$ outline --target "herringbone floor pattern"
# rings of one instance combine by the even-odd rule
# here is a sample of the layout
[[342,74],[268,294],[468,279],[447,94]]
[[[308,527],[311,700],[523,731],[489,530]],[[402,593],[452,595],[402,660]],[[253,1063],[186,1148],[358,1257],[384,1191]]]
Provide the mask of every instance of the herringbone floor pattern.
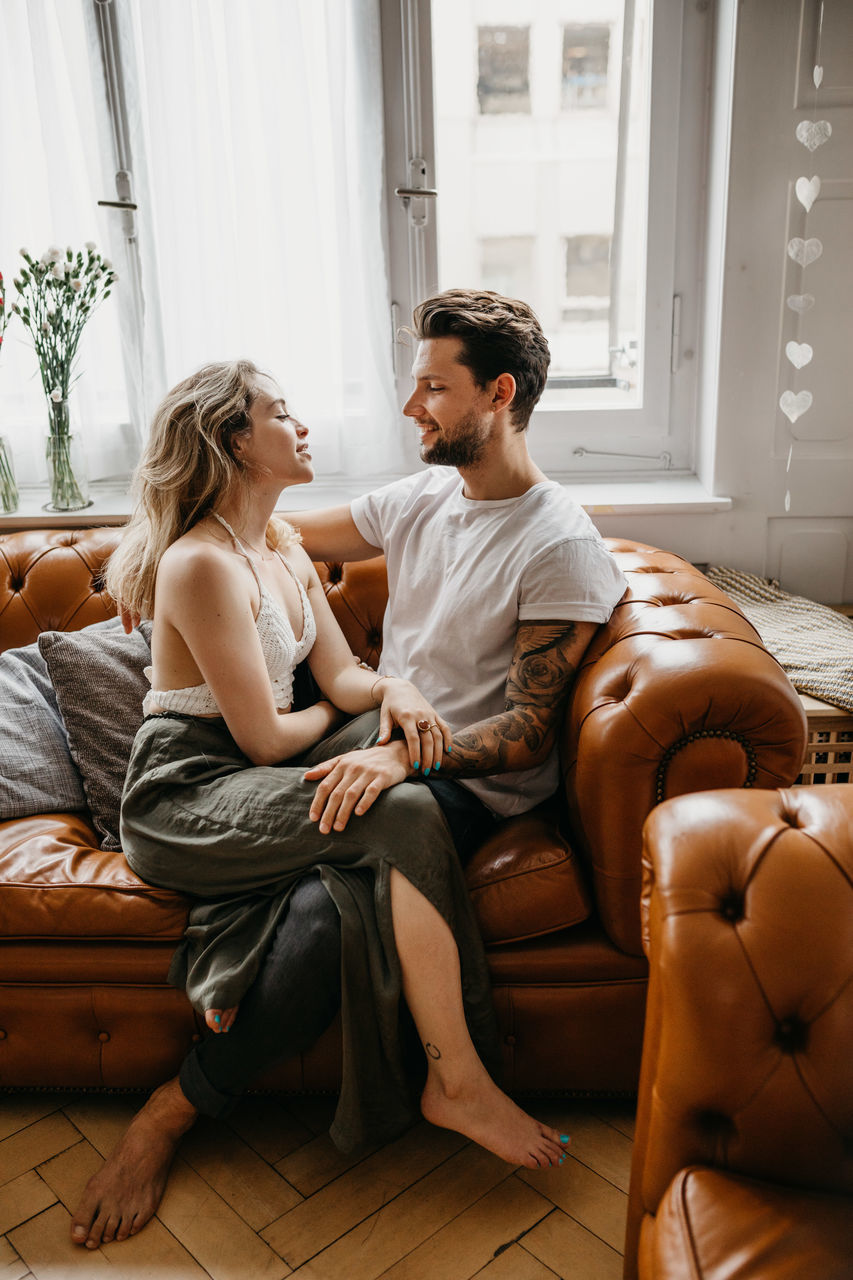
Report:
[[536,1115],[572,1135],[571,1153],[562,1170],[517,1171],[459,1136],[421,1123],[392,1144],[351,1160],[340,1157],[326,1135],[333,1104],[328,1098],[247,1098],[227,1123],[201,1122],[183,1144],[157,1217],[135,1239],[87,1253],[69,1243],[69,1219],[83,1185],[139,1105],[140,1097],[33,1094],[0,1095],[0,1280],[63,1280],[67,1277],[125,1280],[274,1280],[293,1275],[303,1280],[548,1280],[620,1280],[633,1124],[631,1103],[544,1100],[529,1106]]

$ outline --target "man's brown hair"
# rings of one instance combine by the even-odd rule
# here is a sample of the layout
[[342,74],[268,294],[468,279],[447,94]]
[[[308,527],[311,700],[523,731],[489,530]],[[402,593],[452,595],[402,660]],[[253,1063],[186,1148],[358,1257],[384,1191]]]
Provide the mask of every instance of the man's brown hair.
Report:
[[483,387],[502,373],[510,373],[516,381],[516,392],[511,408],[511,419],[518,432],[524,430],[544,389],[550,360],[550,350],[536,315],[526,303],[488,291],[450,289],[422,302],[414,310],[414,335],[419,340],[454,337],[462,341],[461,363],[469,368],[477,385]]

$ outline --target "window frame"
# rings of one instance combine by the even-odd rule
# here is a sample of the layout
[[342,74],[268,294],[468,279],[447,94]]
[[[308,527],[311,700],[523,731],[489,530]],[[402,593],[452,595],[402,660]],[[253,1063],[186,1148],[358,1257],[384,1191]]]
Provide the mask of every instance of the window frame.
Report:
[[[538,463],[556,480],[649,478],[666,474],[693,474],[696,454],[702,272],[704,241],[703,168],[707,153],[713,23],[707,6],[682,6],[679,0],[652,0],[649,118],[650,144],[646,238],[645,334],[641,407],[611,407],[613,393],[580,386],[560,395],[571,407],[554,407],[547,392],[532,418],[531,450]],[[435,191],[435,142],[431,45],[431,0],[380,0],[385,95],[387,228],[397,391],[401,404],[410,393],[411,342],[400,329],[409,323],[414,304],[438,289],[436,195],[408,197],[395,194],[399,189]],[[411,441],[411,461],[417,463],[417,453]]]

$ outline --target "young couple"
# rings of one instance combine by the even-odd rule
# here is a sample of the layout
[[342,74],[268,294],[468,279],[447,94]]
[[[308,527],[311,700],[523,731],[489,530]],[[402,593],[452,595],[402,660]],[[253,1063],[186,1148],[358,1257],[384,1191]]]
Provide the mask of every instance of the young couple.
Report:
[[[623,578],[583,511],[533,463],[525,429],[545,384],[550,352],[537,320],[526,304],[489,293],[453,289],[417,307],[414,391],[402,411],[417,425],[425,470],[337,509],[298,515],[299,530],[272,517],[284,488],[313,478],[307,428],[290,415],[283,389],[247,361],[207,366],[177,386],[159,408],[136,480],[137,507],[108,569],[107,586],[127,616],[153,616],[151,684],[124,787],[121,835],[128,863],[143,879],[193,896],[188,930],[171,971],[211,1029],[173,1079],[156,1090],[86,1191],[72,1222],[72,1240],[90,1247],[137,1233],[156,1210],[177,1143],[199,1114],[223,1116],[262,1069],[313,1044],[341,1006],[343,1037],[342,1089],[331,1135],[343,1150],[398,1134],[415,1116],[398,1032],[401,999],[413,1015],[427,1070],[419,1109],[430,1122],[458,1130],[508,1161],[534,1168],[563,1160],[567,1138],[524,1113],[495,1083],[496,1037],[485,959],[461,868],[498,819],[532,808],[557,787],[555,738],[566,696],[587,643],[624,592]],[[359,667],[334,619],[311,560],[362,560],[381,552],[386,556],[390,593],[378,673]],[[294,670],[304,659],[321,694],[312,700],[294,698]]]

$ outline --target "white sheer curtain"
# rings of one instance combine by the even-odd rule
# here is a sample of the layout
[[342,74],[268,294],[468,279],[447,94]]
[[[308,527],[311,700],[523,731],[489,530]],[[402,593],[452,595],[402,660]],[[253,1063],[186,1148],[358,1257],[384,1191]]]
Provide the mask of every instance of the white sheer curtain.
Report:
[[[130,134],[145,315],[143,331],[130,332],[115,293],[86,327],[74,397],[94,479],[128,470],[136,447],[130,418],[146,417],[167,387],[208,360],[247,356],[274,374],[310,428],[317,471],[354,475],[402,468],[400,417],[392,382],[390,309],[383,236],[382,101],[378,0],[112,0],[119,25]],[[51,244],[111,243],[119,274],[128,267],[120,258],[119,214],[97,210],[98,198],[115,199],[107,105],[94,44],[93,0],[3,0],[0,4],[0,184],[0,267],[10,287],[22,243],[38,255]],[[32,355],[20,323],[12,319],[0,359],[0,432],[12,436],[20,480],[35,479],[46,413]],[[129,374],[133,412],[127,410],[122,354]]]
[[[1,0],[0,17],[0,267],[5,279],[7,311],[14,298],[13,280],[23,263],[18,250],[24,246],[37,258],[51,245],[79,249],[90,239],[109,254],[108,215],[96,205],[98,198],[110,198],[98,145],[98,127],[106,112],[102,81],[91,73],[90,50],[82,2],[73,0]],[[73,428],[83,437],[92,479],[127,472],[137,454],[138,442],[129,420],[119,335],[118,300],[115,291],[86,325],[80,344],[76,381],[71,398]],[[0,430],[12,443],[19,483],[35,483],[45,480],[44,441],[47,430],[47,412],[35,355],[20,318],[10,317],[0,357]]]
[[206,361],[247,355],[278,378],[293,409],[310,427],[317,471],[356,474],[403,466],[392,370],[390,308],[383,242],[383,143],[378,0],[120,0],[121,35],[127,63],[132,151],[145,162],[135,184],[143,237],[148,223],[155,253],[141,252],[147,297],[159,296],[167,382],[173,383]]

